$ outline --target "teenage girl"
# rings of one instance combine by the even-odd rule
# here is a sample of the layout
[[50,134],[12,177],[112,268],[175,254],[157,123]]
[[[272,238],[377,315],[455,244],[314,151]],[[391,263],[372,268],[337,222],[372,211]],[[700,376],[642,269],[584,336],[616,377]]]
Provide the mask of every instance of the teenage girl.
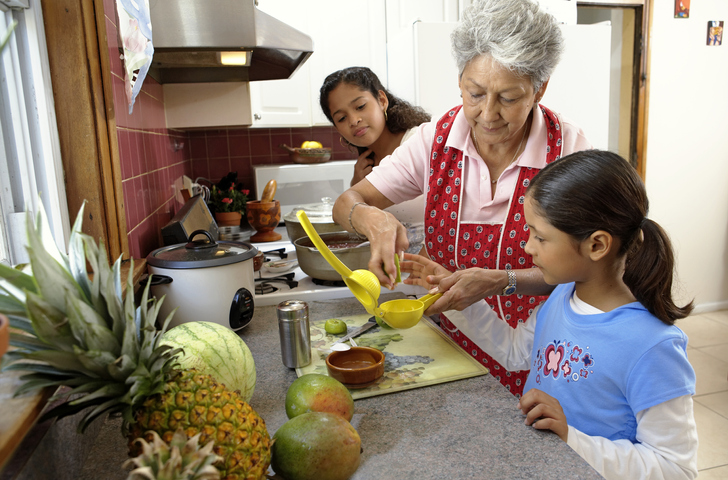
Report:
[[[364,178],[385,157],[389,155],[413,134],[419,125],[430,121],[431,117],[421,107],[417,107],[395,96],[384,88],[376,74],[368,67],[349,67],[328,75],[320,89],[320,105],[323,112],[341,136],[340,141],[358,155],[350,186],[354,185]],[[418,198],[387,208],[407,229],[411,247],[407,251],[411,253],[418,253],[424,241],[424,197]]]
[[671,244],[664,230],[648,217],[648,201],[642,181],[631,166],[617,154],[590,149],[572,154],[545,167],[533,180],[525,195],[524,213],[530,234],[525,248],[549,284],[558,285],[545,303],[536,309],[531,320],[513,330],[486,310],[469,307],[459,313],[480,324],[490,345],[480,345],[508,370],[531,369],[518,407],[525,415],[525,425],[554,432],[606,478],[695,478],[697,474],[697,435],[691,395],[695,394],[695,375],[686,355],[687,336],[673,323],[691,313],[692,303],[679,308],[672,299],[674,258]]

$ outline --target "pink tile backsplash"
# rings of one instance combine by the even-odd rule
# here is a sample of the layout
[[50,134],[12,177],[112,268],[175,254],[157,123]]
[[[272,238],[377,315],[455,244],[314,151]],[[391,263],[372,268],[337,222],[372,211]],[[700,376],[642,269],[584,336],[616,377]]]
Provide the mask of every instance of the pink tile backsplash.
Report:
[[129,246],[132,258],[143,258],[153,250],[162,246],[161,229],[182,206],[182,199],[175,185],[180,184],[183,174],[194,180],[201,176],[215,182],[231,171],[236,171],[245,188],[254,191],[253,165],[285,164],[291,162],[288,153],[278,146],[283,143],[298,148],[304,140],[316,140],[333,150],[332,161],[356,158],[339,143],[339,136],[333,127],[309,127],[264,129],[235,127],[192,131],[170,130],[166,128],[162,85],[147,75],[130,116],[125,92],[123,65],[119,57],[115,4],[114,0],[104,0],[108,49],[110,60],[118,144]]

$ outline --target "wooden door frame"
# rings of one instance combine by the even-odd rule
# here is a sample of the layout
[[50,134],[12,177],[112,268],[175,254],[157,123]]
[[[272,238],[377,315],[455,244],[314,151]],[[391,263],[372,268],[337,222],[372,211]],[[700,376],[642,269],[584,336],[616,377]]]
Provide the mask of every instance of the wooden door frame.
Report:
[[652,9],[653,0],[577,0],[577,6],[590,6],[620,8],[635,8],[635,25],[640,25],[640,29],[635,29],[634,50],[634,71],[633,78],[638,79],[633,86],[630,150],[631,162],[641,177],[645,179],[646,161],[647,130],[649,99],[649,74],[650,54],[649,41],[652,22]]
[[72,218],[86,200],[83,231],[97,240],[103,241],[111,261],[121,257],[129,259],[129,251],[114,107],[112,81],[103,0],[41,0],[48,53],[69,212]]

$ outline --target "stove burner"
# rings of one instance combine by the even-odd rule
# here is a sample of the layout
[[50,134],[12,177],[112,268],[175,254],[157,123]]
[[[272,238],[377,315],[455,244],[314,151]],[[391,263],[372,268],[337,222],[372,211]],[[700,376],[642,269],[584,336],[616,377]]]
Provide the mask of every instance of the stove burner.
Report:
[[[285,251],[285,247],[284,247],[272,250],[263,252],[265,256],[270,255],[278,256],[281,260],[285,259],[289,256],[288,255]],[[265,261],[269,261],[268,257]]]
[[317,279],[312,277],[312,280],[314,284],[322,286],[338,287],[342,287],[346,286],[345,282],[342,280],[327,280]]
[[262,282],[255,285],[255,291],[256,295],[261,295],[274,293],[280,289],[268,283]]
[[291,273],[275,277],[257,278],[255,279],[256,285],[256,294],[263,295],[269,293],[274,293],[282,288],[271,285],[271,283],[284,283],[291,289],[298,287],[298,281],[294,280],[295,273]]

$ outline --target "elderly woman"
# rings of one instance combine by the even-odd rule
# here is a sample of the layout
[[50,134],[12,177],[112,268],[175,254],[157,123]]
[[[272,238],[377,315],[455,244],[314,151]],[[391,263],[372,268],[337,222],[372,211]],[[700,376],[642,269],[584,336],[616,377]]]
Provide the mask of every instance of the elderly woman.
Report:
[[[406,230],[393,216],[382,209],[425,193],[426,251],[431,260],[407,254],[404,270],[411,274],[408,282],[426,286],[445,277],[439,274],[458,271],[441,282],[440,290],[448,289],[427,313],[463,308],[477,301],[513,327],[523,322],[551,290],[524,250],[528,235],[523,213],[523,196],[531,178],[547,164],[567,154],[593,147],[579,128],[539,103],[564,49],[562,34],[554,18],[539,8],[533,0],[476,0],[464,13],[464,17],[452,34],[452,47],[458,67],[462,104],[445,113],[439,120],[420,125],[415,135],[382,161],[366,178],[341,195],[334,206],[334,219],[350,231],[366,236],[371,242],[372,255],[368,267],[391,289],[395,273],[394,256],[407,249]],[[477,346],[478,323],[459,320],[457,325],[441,314],[441,327],[463,348],[484,364],[514,395],[521,396],[527,372],[508,372]]]

